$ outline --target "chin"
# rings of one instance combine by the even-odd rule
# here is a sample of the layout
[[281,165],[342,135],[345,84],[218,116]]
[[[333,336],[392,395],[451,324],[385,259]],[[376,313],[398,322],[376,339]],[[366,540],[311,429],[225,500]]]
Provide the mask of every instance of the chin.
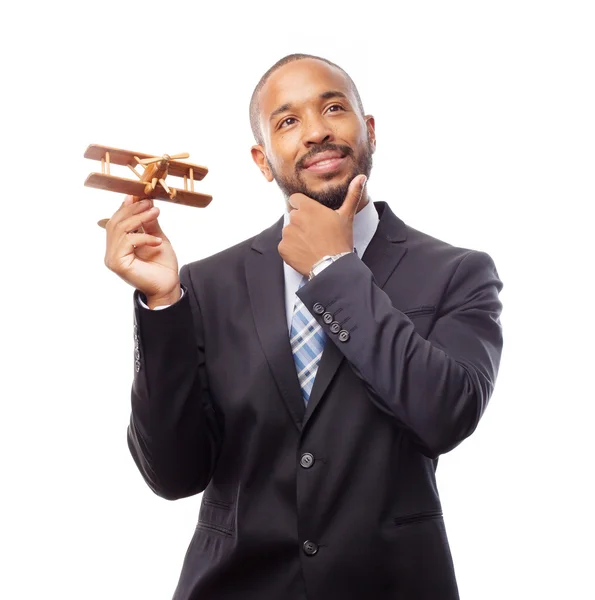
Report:
[[316,188],[322,191],[324,188],[333,187],[327,184],[332,181],[334,185],[339,185],[345,182],[349,177],[349,173],[342,173],[340,170],[335,172],[320,174],[312,174],[308,179],[312,182],[311,186]]

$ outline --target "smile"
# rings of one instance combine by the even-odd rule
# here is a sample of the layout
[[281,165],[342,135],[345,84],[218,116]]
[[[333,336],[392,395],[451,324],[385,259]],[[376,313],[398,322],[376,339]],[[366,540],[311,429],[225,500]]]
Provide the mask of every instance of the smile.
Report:
[[325,159],[314,163],[306,168],[305,170],[310,172],[317,173],[326,173],[335,171],[341,168],[346,158],[345,156],[340,158],[335,158]]

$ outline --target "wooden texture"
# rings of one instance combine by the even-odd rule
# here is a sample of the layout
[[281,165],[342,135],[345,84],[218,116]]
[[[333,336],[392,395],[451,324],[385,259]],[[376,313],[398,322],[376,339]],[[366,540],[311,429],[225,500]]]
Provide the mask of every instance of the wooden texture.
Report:
[[[114,192],[128,194],[142,198],[152,198],[171,202],[177,204],[195,207],[205,207],[212,201],[212,196],[205,194],[172,188],[176,193],[174,199],[170,198],[162,186],[158,185],[151,193],[145,195],[145,189],[146,183],[136,180],[129,179],[98,173],[91,173],[87,178],[85,182],[85,186],[101,189]],[[112,163],[115,162],[112,153]]]
[[[135,157],[142,159],[154,158],[155,155],[130,151],[104,146],[92,144],[88,146],[83,157],[100,161],[108,152],[111,164],[115,164],[124,166],[129,165],[135,166],[136,162]],[[195,179],[202,180],[208,172],[208,167],[173,160],[169,163],[168,170],[168,174],[177,177],[182,177],[187,174],[189,167],[193,169]]]

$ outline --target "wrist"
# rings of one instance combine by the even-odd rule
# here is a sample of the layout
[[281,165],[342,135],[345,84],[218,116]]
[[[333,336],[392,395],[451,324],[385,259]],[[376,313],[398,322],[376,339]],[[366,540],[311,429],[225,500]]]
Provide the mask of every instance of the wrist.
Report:
[[160,295],[146,296],[146,303],[149,308],[153,310],[154,309],[161,306],[165,306],[173,304],[178,301],[181,297],[181,288],[179,284],[174,290],[164,295]]
[[353,250],[347,250],[333,255],[326,255],[321,258],[313,264],[309,272],[309,278],[310,280],[331,264],[342,257],[353,252]]

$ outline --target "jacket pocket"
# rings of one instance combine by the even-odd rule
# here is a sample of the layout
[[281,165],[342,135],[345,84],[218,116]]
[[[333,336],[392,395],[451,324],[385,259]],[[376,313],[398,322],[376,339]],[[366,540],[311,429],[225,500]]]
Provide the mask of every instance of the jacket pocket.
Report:
[[443,511],[439,509],[435,510],[422,512],[409,515],[401,517],[395,517],[393,520],[393,524],[395,527],[399,527],[434,519],[441,519],[443,516]]
[[219,534],[231,537],[235,534],[235,505],[218,499],[203,496],[201,503],[198,520],[197,527],[209,530]]

